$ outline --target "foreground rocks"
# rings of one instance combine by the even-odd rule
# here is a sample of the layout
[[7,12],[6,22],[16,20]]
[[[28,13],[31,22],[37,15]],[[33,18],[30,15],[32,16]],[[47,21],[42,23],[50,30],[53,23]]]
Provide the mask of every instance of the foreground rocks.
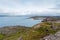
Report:
[[50,34],[49,36],[46,36],[42,39],[45,40],[60,40],[60,31],[55,34],[54,35]]
[[7,26],[9,27],[4,27],[0,28],[0,34],[13,34],[17,32],[19,32],[19,30],[25,30],[29,27],[19,26]]

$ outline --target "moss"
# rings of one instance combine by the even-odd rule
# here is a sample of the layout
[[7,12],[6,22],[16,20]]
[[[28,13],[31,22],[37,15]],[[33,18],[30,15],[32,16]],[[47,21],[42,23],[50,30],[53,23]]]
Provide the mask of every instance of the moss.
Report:
[[4,40],[2,39],[6,36],[4,34],[0,34],[0,40]]
[[[36,29],[33,29],[33,26],[32,28],[24,29],[19,28],[21,29],[19,30],[14,34],[10,34],[9,36],[6,36],[5,40],[16,40],[20,37],[22,36],[23,40],[40,40],[40,38],[44,38],[42,37],[46,36],[50,34],[54,34],[58,31],[60,30],[60,28],[59,28],[55,30],[52,28],[51,29],[52,23],[44,22],[41,24],[39,25],[41,25],[40,28]],[[56,26],[59,27],[60,25],[60,23],[53,23],[55,27]],[[1,40],[4,38],[4,35],[0,35]]]

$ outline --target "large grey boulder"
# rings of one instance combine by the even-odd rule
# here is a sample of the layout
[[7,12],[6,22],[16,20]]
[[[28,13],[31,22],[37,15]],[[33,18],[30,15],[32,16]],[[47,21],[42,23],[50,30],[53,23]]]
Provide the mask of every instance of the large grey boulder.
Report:
[[54,35],[52,34],[49,35],[44,37],[43,40],[60,40],[60,31],[55,34]]

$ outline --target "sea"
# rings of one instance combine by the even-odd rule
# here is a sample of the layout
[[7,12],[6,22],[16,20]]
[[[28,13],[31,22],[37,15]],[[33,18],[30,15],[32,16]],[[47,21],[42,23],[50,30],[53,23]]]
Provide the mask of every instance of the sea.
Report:
[[26,16],[21,16],[19,17],[0,17],[0,27],[9,26],[18,26],[16,25],[23,26],[32,27],[32,26],[41,22],[42,20],[43,19],[37,20],[35,20]]

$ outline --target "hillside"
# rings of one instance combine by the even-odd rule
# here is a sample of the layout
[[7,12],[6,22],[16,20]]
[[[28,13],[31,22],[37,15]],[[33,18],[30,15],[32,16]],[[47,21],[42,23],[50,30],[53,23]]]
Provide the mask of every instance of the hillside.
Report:
[[[33,26],[33,27],[25,27],[25,26],[9,26],[9,27],[3,27],[3,28],[0,28],[0,40],[46,40],[46,39],[49,39],[50,37],[54,38],[54,37],[52,37],[53,36],[56,34],[59,35],[57,34],[60,31],[60,22],[57,22],[58,20],[56,19],[56,21],[55,21],[55,17],[52,22],[52,20],[48,20],[46,19],[47,21],[45,21],[43,20],[44,21]],[[50,36],[51,34],[52,36]],[[50,36],[50,37],[47,36]],[[48,37],[48,38],[47,37]],[[60,38],[60,37],[59,38]],[[50,40],[51,40],[51,39]]]
[[30,28],[23,26],[9,26],[1,28],[0,29],[0,40],[14,40],[12,39],[17,40],[17,39],[21,34],[25,34],[23,33],[25,32],[30,29]]

